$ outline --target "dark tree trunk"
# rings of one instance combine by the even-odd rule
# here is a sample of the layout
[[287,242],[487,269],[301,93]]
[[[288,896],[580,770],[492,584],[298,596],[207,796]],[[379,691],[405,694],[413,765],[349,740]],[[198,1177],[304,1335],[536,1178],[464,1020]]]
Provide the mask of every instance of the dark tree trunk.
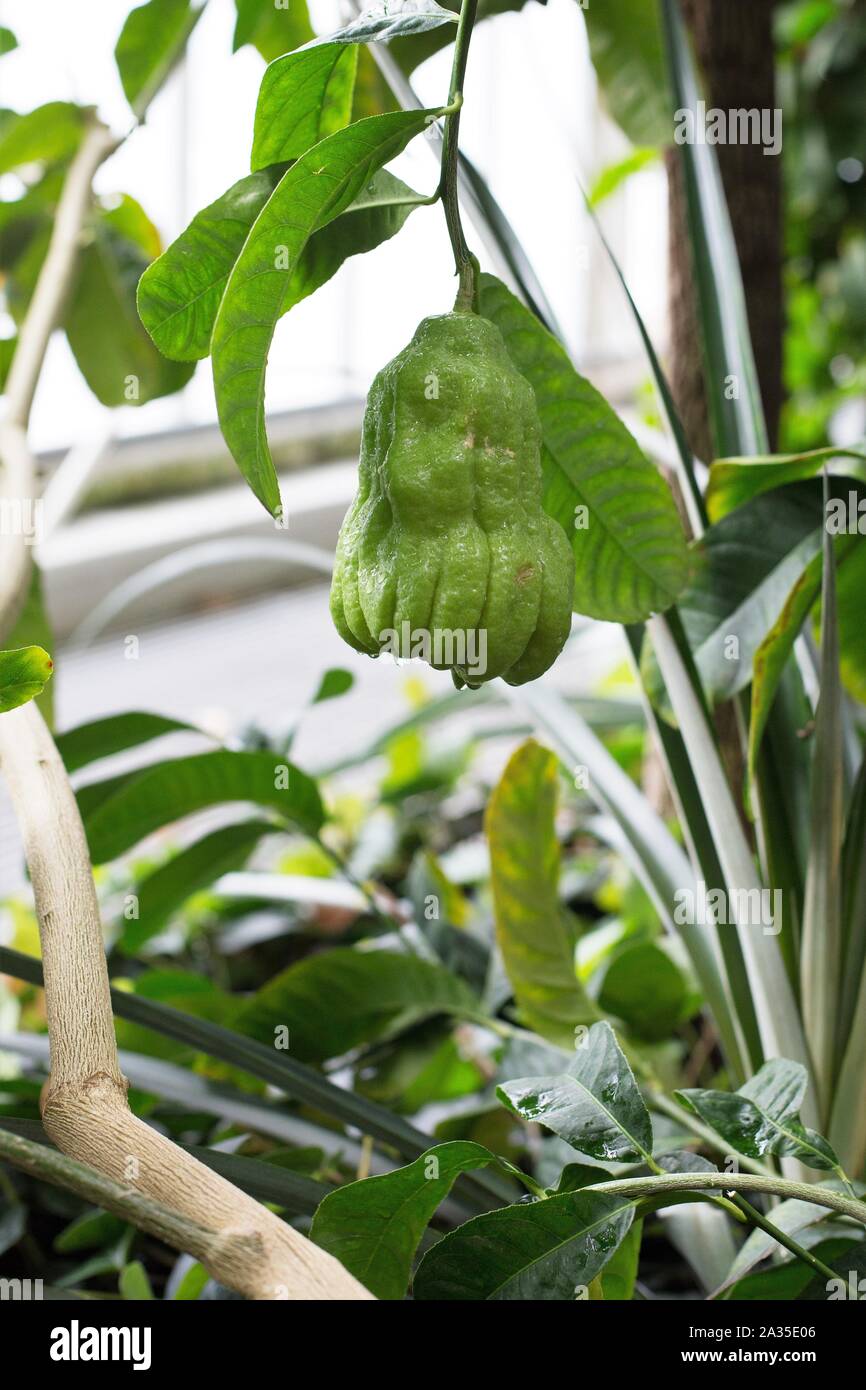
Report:
[[[775,447],[782,396],[782,200],[781,155],[764,155],[761,144],[719,144],[716,149],[742,271],[750,329],[771,446]],[[775,0],[681,0],[684,16],[693,38],[708,108],[774,110],[775,94],[772,16]],[[669,251],[672,390],[694,452],[704,460],[713,457],[697,319],[697,307],[687,232],[680,149],[677,145],[668,152],[669,196]]]

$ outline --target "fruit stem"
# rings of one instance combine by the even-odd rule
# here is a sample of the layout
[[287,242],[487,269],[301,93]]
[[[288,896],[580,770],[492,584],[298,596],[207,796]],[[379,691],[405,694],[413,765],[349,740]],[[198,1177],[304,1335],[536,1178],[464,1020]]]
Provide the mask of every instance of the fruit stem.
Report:
[[459,282],[455,311],[471,312],[477,311],[479,266],[477,260],[471,253],[466,241],[461,221],[458,198],[458,165],[460,112],[463,100],[463,86],[472,32],[477,13],[478,0],[463,0],[458,23],[448,102],[448,106],[453,109],[445,119],[439,192],[442,199]]

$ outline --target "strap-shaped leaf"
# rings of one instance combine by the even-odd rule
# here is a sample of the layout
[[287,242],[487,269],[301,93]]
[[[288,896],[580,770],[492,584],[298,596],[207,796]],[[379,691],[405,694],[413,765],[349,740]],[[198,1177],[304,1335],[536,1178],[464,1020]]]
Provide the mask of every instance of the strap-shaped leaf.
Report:
[[688,555],[684,534],[669,487],[600,393],[575,371],[564,348],[494,276],[481,276],[481,311],[499,327],[515,365],[534,387],[543,431],[544,507],[560,522],[572,541],[576,562],[574,609],[588,616],[625,623],[637,622],[669,607],[677,598],[688,578]]
[[546,1300],[571,1301],[599,1274],[625,1237],[634,1217],[634,1204],[620,1197],[578,1190],[532,1203],[509,1206],[473,1219],[446,1236],[424,1256],[413,1283],[414,1298],[424,1300]]
[[210,806],[235,802],[251,803],[276,810],[284,820],[315,836],[324,821],[324,812],[316,784],[304,773],[270,753],[222,750],[166,761],[104,783],[91,784],[78,795],[93,862],[102,864],[120,855],[151,833],[180,818]]
[[[757,496],[790,483],[813,477],[820,473],[825,465],[831,466],[836,461],[836,471],[852,477],[863,477],[866,473],[866,446],[855,445],[845,448],[827,447],[799,454],[764,455],[753,457],[734,457],[718,459],[711,466],[706,498],[707,508],[711,520],[716,521]],[[842,460],[847,460],[844,469],[838,467]]]
[[651,1119],[632,1072],[609,1024],[602,1021],[595,1024],[576,1048],[573,1061],[558,1075],[535,1076],[507,1082],[497,1087],[497,1095],[510,1108],[525,1119],[542,1124],[584,1154],[605,1161],[651,1160],[653,1139]]
[[0,713],[8,711],[26,703],[41,693],[53,670],[53,661],[41,646],[29,646],[0,652]]
[[573,1044],[575,1027],[599,1016],[576,977],[574,954],[575,924],[559,898],[560,853],[554,825],[557,796],[558,766],[556,756],[530,739],[513,754],[490,800],[485,821],[491,856],[491,870],[497,939],[517,1002],[528,1025],[544,1036],[569,1048]]
[[698,1089],[688,1089],[674,1092],[678,1099],[725,1139],[736,1151],[757,1159],[767,1154],[793,1156],[811,1168],[839,1170],[839,1160],[827,1140],[801,1123],[799,1112],[807,1089],[807,1073],[803,1066],[790,1060],[777,1058],[768,1062],[735,1093]]
[[186,723],[145,711],[133,711],[82,724],[54,737],[68,772],[73,772],[90,763],[175,732],[202,734],[202,731]]
[[275,326],[281,315],[295,269],[311,235],[346,211],[376,170],[400,153],[436,111],[396,112],[360,121],[326,138],[300,158],[283,177],[254,224],[230,276],[215,323],[212,340],[213,371],[219,419],[226,442],[253,491],[272,514],[278,514],[281,505],[279,488],[266,437],[264,401],[267,358]]
[[495,1164],[513,1172],[512,1166],[478,1143],[457,1140],[434,1146],[409,1165],[389,1173],[348,1184],[327,1195],[316,1212],[310,1234],[313,1241],[332,1254],[379,1299],[399,1299],[405,1297],[411,1275],[412,1262],[424,1231],[461,1173]]
[[[146,329],[162,353],[175,360],[188,361],[206,357],[210,351],[213,327],[227,281],[251,228],[285,171],[285,165],[277,165],[242,178],[217,200],[197,214],[188,227],[144,273],[138,287],[138,311]],[[297,263],[285,292],[281,310],[283,314],[326,282],[348,257],[369,251],[397,232],[415,207],[426,201],[387,171],[378,171],[343,215],[311,236]]]

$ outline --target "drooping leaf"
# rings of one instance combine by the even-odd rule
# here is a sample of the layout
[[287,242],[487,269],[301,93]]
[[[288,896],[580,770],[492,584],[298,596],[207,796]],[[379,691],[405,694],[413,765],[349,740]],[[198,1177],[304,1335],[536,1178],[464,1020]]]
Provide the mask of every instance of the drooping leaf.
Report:
[[[143,274],[138,287],[138,310],[145,327],[162,353],[176,361],[189,361],[209,355],[213,326],[228,278],[252,226],[285,171],[284,164],[244,177],[211,205],[199,212],[185,231]],[[310,237],[287,287],[281,310],[283,314],[326,282],[347,258],[370,250],[396,233],[411,213],[424,199],[386,171],[378,171],[350,208],[337,219]]]
[[37,646],[0,651],[0,713],[6,712],[26,703],[40,694],[52,673],[53,663],[47,652]]
[[807,1072],[801,1064],[777,1057],[769,1061],[735,1093],[712,1090],[688,1089],[674,1092],[678,1099],[725,1139],[736,1151],[757,1159],[767,1154],[793,1156],[811,1168],[838,1170],[839,1161],[827,1140],[802,1124],[799,1114],[807,1086]]
[[564,349],[494,276],[481,276],[481,311],[499,327],[514,363],[534,388],[543,427],[544,508],[561,523],[571,539],[576,559],[574,609],[589,616],[619,622],[637,622],[672,605],[688,578],[688,555],[683,531],[669,487],[598,391],[575,371]]
[[275,4],[275,0],[235,0],[237,12],[233,41],[233,52],[248,44],[253,45],[268,63],[307,42],[315,36],[311,25],[306,0],[292,0],[288,3]]
[[264,75],[257,100],[250,168],[255,172],[276,164],[298,159],[316,143],[348,125],[350,120],[357,62],[357,48],[336,43],[324,43],[289,53],[270,64]]
[[337,948],[321,954],[308,957],[273,978],[250,999],[239,1015],[238,1025],[250,1036],[273,1045],[280,1029],[288,1030],[287,1047],[292,1056],[304,1061],[320,1061],[340,1056],[356,1046],[405,1029],[440,1014],[461,1014],[477,1012],[478,1000],[458,977],[436,964],[414,956],[383,950],[364,951],[351,948]]
[[575,1027],[598,1015],[576,977],[574,955],[575,923],[559,898],[560,851],[554,828],[558,773],[556,756],[530,739],[514,753],[488,804],[485,825],[491,856],[491,874],[497,938],[508,977],[526,1024],[552,1041],[568,1046],[573,1042]]
[[150,103],[182,55],[189,37],[203,11],[204,5],[197,7],[188,0],[149,0],[128,13],[115,48],[115,57],[126,97],[137,117],[142,118]]
[[91,240],[81,255],[78,275],[63,321],[72,352],[90,388],[104,406],[137,405],[179,390],[191,378],[193,366],[167,361],[155,347],[138,318],[136,307],[136,286],[159,244],[153,228],[133,199],[125,199],[115,208],[99,212]]
[[496,1089],[498,1097],[522,1118],[542,1124],[584,1154],[603,1161],[647,1161],[652,1155],[652,1126],[649,1114],[629,1066],[608,1023],[601,1021],[592,1026],[576,1046],[573,1059],[563,1071],[556,1075],[532,1076],[505,1082]]
[[635,145],[669,145],[673,139],[672,104],[667,80],[662,36],[657,6],[638,0],[618,0],[614,3],[595,3],[589,2],[582,10],[587,28],[591,57],[606,105],[612,117]]
[[34,163],[49,164],[64,160],[73,154],[81,140],[86,117],[84,108],[70,102],[54,101],[23,114],[7,113],[0,130],[0,174]]
[[217,407],[224,438],[254,493],[272,514],[280,514],[281,500],[277,478],[267,442],[264,405],[267,358],[274,330],[291,287],[296,267],[311,235],[346,211],[378,169],[398,154],[424,127],[430,113],[422,110],[373,117],[330,135],[302,157],[287,171],[255,222],[229,278],[213,330],[212,355]]
[[299,769],[269,753],[221,750],[165,761],[104,784],[91,784],[78,794],[93,862],[103,863],[117,857],[151,833],[193,812],[216,805],[238,801],[275,809],[284,821],[292,824],[314,836],[324,823],[324,813],[316,784]]
[[242,868],[258,841],[277,828],[271,821],[246,821],[220,828],[180,851],[141,882],[136,889],[137,915],[126,922],[119,944],[123,951],[132,955],[148,940],[159,932],[171,917],[193,894],[215,882],[220,875]]
[[88,764],[174,732],[201,734],[201,731],[186,723],[145,711],[135,711],[107,717],[77,726],[56,736],[55,741],[69,773],[73,772]]
[[402,1299],[410,1282],[412,1263],[422,1236],[439,1205],[445,1200],[459,1173],[503,1162],[481,1144],[457,1140],[435,1146],[405,1168],[346,1185],[329,1194],[317,1210],[310,1233],[311,1240],[328,1251],[379,1299]]
[[635,1214],[632,1202],[581,1189],[532,1203],[509,1206],[470,1220],[443,1238],[423,1258],[413,1284],[414,1298],[422,1300],[544,1300],[573,1301],[602,1270],[627,1233]]

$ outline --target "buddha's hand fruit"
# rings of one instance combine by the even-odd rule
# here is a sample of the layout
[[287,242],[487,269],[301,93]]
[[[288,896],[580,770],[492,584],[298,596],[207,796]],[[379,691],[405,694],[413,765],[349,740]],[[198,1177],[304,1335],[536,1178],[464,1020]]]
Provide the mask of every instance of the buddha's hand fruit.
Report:
[[404,658],[421,656],[438,669],[450,669],[457,685],[477,686],[500,675],[516,686],[542,675],[561,651],[570,630],[574,576],[574,557],[565,531],[542,509],[541,429],[532,386],[515,370],[497,326],[472,312],[456,312],[423,320],[409,345],[376,376],[369,394],[362,435],[358,492],[340,531],[331,594],[331,612],[338,631],[351,646],[374,657],[385,651]]

